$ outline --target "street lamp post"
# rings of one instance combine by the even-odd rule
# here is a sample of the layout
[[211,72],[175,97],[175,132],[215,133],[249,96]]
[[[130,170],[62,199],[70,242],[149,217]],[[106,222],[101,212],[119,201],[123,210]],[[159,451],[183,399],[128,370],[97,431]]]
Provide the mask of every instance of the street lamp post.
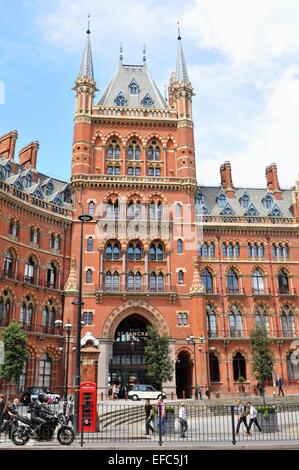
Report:
[[186,338],[186,342],[193,345],[194,361],[195,382],[195,398],[197,401],[198,397],[198,392],[197,375],[197,365],[196,352],[196,348],[195,350],[196,344],[195,337],[193,336],[189,336]]
[[56,320],[55,323],[56,327],[59,329],[63,328],[65,331],[67,335],[67,350],[66,354],[65,375],[65,386],[64,403],[63,412],[65,416],[66,414],[67,407],[68,387],[68,381],[69,361],[69,353],[70,337],[72,329],[72,324],[70,323],[70,319],[63,327],[63,322],[60,320]]
[[88,214],[81,214],[78,218],[81,223],[80,232],[80,254],[79,273],[78,300],[77,305],[76,330],[76,350],[75,373],[75,392],[74,396],[75,400],[74,407],[74,430],[77,435],[79,431],[79,408],[80,386],[80,363],[81,359],[80,355],[81,345],[81,327],[82,329],[81,321],[82,299],[82,281],[83,259],[83,227],[85,222],[89,222],[93,220],[92,216]]

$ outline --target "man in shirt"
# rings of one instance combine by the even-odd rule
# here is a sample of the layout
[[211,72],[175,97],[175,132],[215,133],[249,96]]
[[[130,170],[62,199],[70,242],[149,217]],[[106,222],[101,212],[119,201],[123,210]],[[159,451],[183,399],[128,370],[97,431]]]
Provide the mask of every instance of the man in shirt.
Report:
[[249,432],[253,423],[254,423],[257,428],[258,428],[259,432],[262,432],[262,430],[257,420],[257,411],[252,402],[248,402],[247,404],[249,407],[249,419],[250,417],[248,429]]
[[159,429],[161,425],[161,431],[162,435],[164,435],[166,431],[166,407],[162,397],[158,400],[157,407],[158,405]]
[[153,406],[151,405],[149,400],[146,400],[144,407],[145,411],[146,427],[146,435],[149,435],[149,431],[155,432],[154,431],[154,429],[152,425],[153,413]]
[[236,431],[236,435],[239,435],[239,431],[241,424],[242,422],[246,428],[248,436],[249,435],[250,435],[245,412],[245,408],[242,404],[240,400],[237,400],[236,402],[238,415],[238,419]]
[[181,438],[185,438],[186,436],[185,434],[188,428],[186,408],[184,403],[182,403],[179,410],[180,431],[181,437]]

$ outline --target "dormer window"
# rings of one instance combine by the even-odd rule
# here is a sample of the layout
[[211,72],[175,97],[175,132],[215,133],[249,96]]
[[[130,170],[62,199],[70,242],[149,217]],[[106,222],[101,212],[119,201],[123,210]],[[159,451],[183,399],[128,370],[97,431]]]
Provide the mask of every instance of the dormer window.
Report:
[[269,193],[263,200],[263,204],[266,209],[271,209],[271,208],[273,204],[273,198]]
[[248,194],[246,193],[241,197],[240,201],[241,205],[242,206],[244,210],[248,209],[250,204],[250,199]]
[[137,82],[133,79],[129,86],[130,95],[137,95],[138,93],[138,86]]
[[32,177],[29,173],[24,179],[23,182],[24,188],[29,188],[32,184]]
[[217,201],[218,207],[223,209],[225,207],[227,200],[227,199],[224,193],[222,193],[218,196]]
[[153,107],[154,103],[154,102],[150,95],[147,93],[142,100],[141,103],[143,107]]
[[116,107],[117,106],[125,106],[127,105],[127,101],[125,97],[121,91],[117,96],[115,100]]

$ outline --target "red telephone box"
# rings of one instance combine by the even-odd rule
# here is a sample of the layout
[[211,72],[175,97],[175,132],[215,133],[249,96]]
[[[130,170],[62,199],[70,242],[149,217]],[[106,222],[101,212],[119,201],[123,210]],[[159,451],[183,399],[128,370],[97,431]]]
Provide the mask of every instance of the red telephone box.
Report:
[[79,420],[79,431],[82,432],[82,423],[84,432],[96,432],[97,410],[97,396],[96,383],[90,382],[82,382],[80,388],[80,397]]

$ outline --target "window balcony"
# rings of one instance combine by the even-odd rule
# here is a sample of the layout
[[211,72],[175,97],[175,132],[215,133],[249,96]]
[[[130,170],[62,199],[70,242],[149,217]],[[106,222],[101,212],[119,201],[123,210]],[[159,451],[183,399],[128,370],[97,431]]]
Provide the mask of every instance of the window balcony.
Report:
[[277,294],[280,296],[285,297],[296,297],[296,289],[292,288],[283,287],[279,287],[277,290]]
[[271,296],[271,290],[267,287],[263,288],[252,288],[252,295],[258,297],[267,296]]
[[14,279],[15,279],[15,275],[12,270],[2,270],[0,276],[1,278]]
[[245,295],[245,293],[244,289],[240,287],[235,287],[237,288],[227,288],[226,290],[226,294],[229,296],[241,296]]
[[169,286],[157,286],[155,287],[151,286],[145,287],[147,286],[126,286],[125,288],[122,286],[107,286],[100,287],[98,284],[96,287],[96,291],[100,293],[115,294],[115,295],[132,294],[147,294],[145,295],[156,294],[161,295],[165,294],[176,293],[176,286],[167,287]]
[[29,323],[25,321],[19,321],[20,326],[22,327],[24,331],[32,333],[36,333],[48,335],[52,335],[61,336],[61,331],[53,324],[42,325],[42,324],[35,325],[31,324],[34,322]]

